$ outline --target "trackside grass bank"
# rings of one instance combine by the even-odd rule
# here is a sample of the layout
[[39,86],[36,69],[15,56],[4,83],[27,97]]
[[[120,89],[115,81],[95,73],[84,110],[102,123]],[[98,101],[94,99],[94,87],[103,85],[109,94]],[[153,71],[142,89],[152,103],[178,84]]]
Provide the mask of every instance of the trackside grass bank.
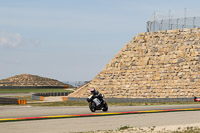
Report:
[[28,88],[23,88],[19,89],[0,89],[0,94],[7,93],[45,93],[60,92],[73,92],[68,90],[67,90],[59,88],[47,88],[49,89],[45,88],[37,88],[39,89],[32,88],[34,89]]
[[[177,105],[192,104],[200,104],[200,103],[196,102],[174,102],[158,103],[120,103],[108,102],[108,105],[111,106],[138,106],[153,105]],[[83,102],[84,101],[79,102],[71,101],[68,101],[64,102],[42,102],[28,103],[28,105],[35,106],[88,106],[88,105],[87,101]]]

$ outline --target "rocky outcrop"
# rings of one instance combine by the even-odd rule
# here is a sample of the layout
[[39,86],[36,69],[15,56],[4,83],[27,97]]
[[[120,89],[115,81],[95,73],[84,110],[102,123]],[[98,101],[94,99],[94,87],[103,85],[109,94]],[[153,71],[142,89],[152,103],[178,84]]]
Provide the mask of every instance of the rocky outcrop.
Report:
[[[107,65],[87,86],[83,87],[69,95],[72,97],[85,97],[88,95],[90,88],[94,87],[102,93],[108,98],[176,98],[200,96],[200,28],[196,28],[194,29],[172,30],[167,31],[151,32],[141,33],[137,36],[132,39],[129,44],[126,44],[121,50]],[[77,92],[81,92],[81,89],[84,90],[83,93],[79,93],[77,96]]]
[[1,80],[0,81],[0,86],[63,86],[63,87],[67,85],[67,84],[62,83],[57,80],[46,78],[35,75],[26,74],[22,74],[20,75],[16,75],[16,76]]

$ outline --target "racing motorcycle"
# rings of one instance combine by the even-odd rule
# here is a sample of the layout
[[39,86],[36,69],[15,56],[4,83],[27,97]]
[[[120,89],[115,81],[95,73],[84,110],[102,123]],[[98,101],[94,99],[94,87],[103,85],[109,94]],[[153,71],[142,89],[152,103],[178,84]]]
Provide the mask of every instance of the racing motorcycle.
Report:
[[92,94],[88,96],[87,100],[89,104],[89,107],[92,112],[95,112],[97,110],[101,110],[105,112],[108,111],[108,106],[106,102],[104,101],[103,96],[103,94],[101,99],[100,99],[96,97],[95,98]]

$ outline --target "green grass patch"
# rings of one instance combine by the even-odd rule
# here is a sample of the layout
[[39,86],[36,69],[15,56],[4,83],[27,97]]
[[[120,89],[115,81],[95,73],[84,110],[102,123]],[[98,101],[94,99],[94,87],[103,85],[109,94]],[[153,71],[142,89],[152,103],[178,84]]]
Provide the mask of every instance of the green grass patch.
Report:
[[28,88],[25,88],[21,89],[0,89],[0,93],[44,93],[59,92],[73,92],[68,90],[57,88],[51,88],[53,89],[49,88],[48,89],[46,88],[42,88],[34,89]]
[[87,100],[86,102],[79,102],[71,101],[67,101],[65,102],[49,102],[35,103],[30,103],[27,105],[36,106],[88,106]]
[[[171,103],[173,102],[169,103],[171,102],[167,103],[168,102],[164,103],[120,103],[108,102],[108,106],[143,106],[158,105],[177,105],[192,104],[200,104],[200,102],[175,102]],[[31,103],[28,105],[35,106],[88,106],[88,102],[86,101],[67,101],[65,102],[45,102],[35,103]]]
[[126,125],[126,126],[122,126],[117,130],[126,130],[133,127]]
[[178,130],[170,132],[171,133],[200,133],[200,128],[198,127],[188,127],[181,129],[180,127]]
[[16,98],[22,100],[33,101],[32,98],[32,96],[7,96],[7,98]]
[[200,102],[148,102],[150,103],[144,102],[130,102],[124,103],[112,102],[108,102],[108,105],[113,106],[111,105],[116,106],[138,106],[153,105],[178,105],[193,104],[200,104]]

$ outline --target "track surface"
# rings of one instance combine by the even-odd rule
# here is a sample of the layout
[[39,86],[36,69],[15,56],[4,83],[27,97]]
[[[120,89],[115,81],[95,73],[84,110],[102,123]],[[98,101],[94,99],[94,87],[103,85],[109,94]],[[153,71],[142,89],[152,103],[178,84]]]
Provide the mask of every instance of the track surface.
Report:
[[[51,119],[47,120],[25,121],[12,122],[4,123],[0,123],[1,132],[6,133],[10,132],[14,133],[33,132],[45,133],[45,132],[49,133],[53,132],[57,133],[61,133],[73,131],[83,131],[98,130],[102,129],[106,130],[119,128],[121,126],[127,125],[139,127],[159,126],[180,125],[189,124],[200,123],[199,118],[200,120],[200,111],[191,111],[187,112],[178,112],[158,113],[122,115],[97,117],[72,118],[66,119]],[[0,119],[5,118],[33,117],[41,116],[58,115],[84,114],[91,113],[87,107],[38,107],[16,106],[0,106]],[[109,113],[113,112],[132,111],[153,110],[172,109],[195,108],[200,108],[200,105],[181,105],[176,106],[172,105],[166,106],[135,106],[119,107],[112,106],[114,107],[109,107]],[[101,111],[96,112],[100,113]]]
[[[64,115],[83,114],[87,114],[91,113],[91,112],[87,106],[75,107],[39,107],[21,106],[0,106],[0,119],[7,118],[15,118],[30,117],[49,116]],[[117,112],[122,112],[137,111],[156,110],[178,109],[195,108],[200,108],[200,104],[196,104],[198,105],[171,105],[153,106],[109,106],[109,110],[108,113]],[[94,113],[102,113],[102,111],[98,111],[98,110]]]

